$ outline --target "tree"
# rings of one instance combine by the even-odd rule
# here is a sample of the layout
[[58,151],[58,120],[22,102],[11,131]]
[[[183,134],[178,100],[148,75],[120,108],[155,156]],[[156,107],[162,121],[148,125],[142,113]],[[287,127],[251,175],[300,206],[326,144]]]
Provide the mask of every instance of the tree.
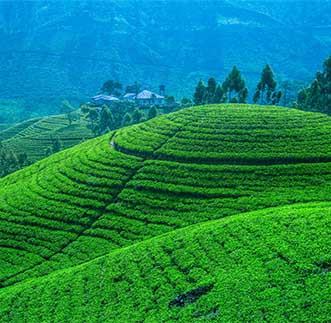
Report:
[[166,106],[174,106],[176,103],[175,97],[173,96],[166,96],[165,98],[165,102]]
[[274,78],[274,74],[270,66],[267,64],[263,70],[261,76],[261,78],[257,86],[256,91],[253,97],[254,104],[255,103],[257,103],[260,99],[260,104],[270,104],[274,105],[278,103],[279,103],[282,94],[281,91],[277,91],[277,83]]
[[148,114],[148,119],[151,119],[157,116],[158,112],[155,106],[153,106],[149,109]]
[[323,72],[317,72],[315,80],[312,82],[310,86],[302,90],[298,94],[297,103],[299,108],[304,110],[317,111],[324,113],[331,114],[331,56],[326,59],[323,65]]
[[121,94],[120,90],[122,90],[122,85],[120,82],[112,80],[109,80],[105,82],[101,88],[101,92],[109,94],[109,95],[120,96]]
[[144,116],[142,112],[141,110],[140,112],[140,110],[136,108],[133,112],[131,116],[132,120],[132,123],[135,123],[133,124],[137,123],[141,122],[141,121]]
[[125,93],[131,93],[138,94],[140,92],[141,86],[138,82],[136,82],[132,85],[128,85],[126,88]]
[[107,132],[111,129],[112,121],[113,121],[113,117],[111,112],[107,106],[103,106],[101,112],[100,111],[99,129],[99,134],[103,134]]
[[123,118],[122,122],[122,126],[126,126],[132,124],[132,119],[130,114],[128,113],[126,113]]
[[214,99],[214,103],[222,103],[226,102],[226,99],[225,92],[222,86],[220,85],[219,84],[216,88]]
[[226,94],[227,98],[227,101],[231,103],[235,103],[239,102],[241,103],[245,103],[248,95],[248,90],[245,86],[245,80],[242,78],[241,73],[235,65],[232,70],[228,75],[226,79],[223,83],[222,85],[223,89]]
[[202,80],[201,79],[196,87],[194,95],[194,99],[193,100],[195,105],[201,105],[205,103],[206,88]]
[[212,78],[209,78],[207,86],[205,91],[205,95],[206,103],[210,104],[215,103],[215,96],[217,85],[215,78],[211,77]]
[[241,103],[245,103],[247,102],[248,92],[248,88],[247,87],[243,88],[243,89],[239,91],[238,96],[238,102]]
[[28,165],[29,164],[28,157],[26,153],[21,153],[17,154],[17,152],[16,152],[2,144],[1,140],[0,142],[0,177],[6,176],[7,175]]
[[182,98],[181,102],[181,106],[186,107],[192,106],[193,103],[192,100],[186,97],[185,97],[183,98]]

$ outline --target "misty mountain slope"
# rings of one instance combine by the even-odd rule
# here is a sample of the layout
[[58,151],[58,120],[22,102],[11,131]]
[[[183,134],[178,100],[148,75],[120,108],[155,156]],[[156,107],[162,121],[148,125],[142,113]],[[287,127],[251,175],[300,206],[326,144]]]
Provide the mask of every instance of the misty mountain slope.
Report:
[[[320,65],[328,52],[328,41],[326,37],[315,37],[314,30],[305,24],[307,19],[306,15],[297,13],[296,26],[287,17],[291,16],[292,8],[290,4],[265,12],[249,5],[241,6],[224,1],[132,1],[92,1],[66,2],[62,1],[6,2],[0,3],[0,42],[1,48],[0,67],[0,95],[5,97],[64,98],[86,98],[95,93],[103,81],[109,78],[116,78],[128,83],[137,80],[156,90],[161,82],[166,84],[169,91],[175,94],[190,93],[198,78],[212,75],[222,79],[234,63],[238,65],[252,86],[265,63],[271,63],[277,73],[293,79],[310,77]],[[278,12],[285,18],[280,20]],[[328,22],[322,20],[321,24]]]

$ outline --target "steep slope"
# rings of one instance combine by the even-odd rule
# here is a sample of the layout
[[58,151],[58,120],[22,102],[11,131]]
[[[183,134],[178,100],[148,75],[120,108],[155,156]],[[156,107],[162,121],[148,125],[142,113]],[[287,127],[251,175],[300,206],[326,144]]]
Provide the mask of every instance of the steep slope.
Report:
[[128,247],[74,268],[57,272],[41,279],[33,280],[0,290],[0,322],[107,322],[111,323],[200,322],[329,322],[331,307],[331,203],[318,203],[264,210],[197,225],[184,229]]
[[65,115],[57,115],[54,116],[32,119],[17,124],[0,132],[0,140],[3,140],[3,144],[10,149],[18,153],[26,153],[30,162],[34,162],[44,158],[48,147],[49,149],[57,138],[61,140],[63,147],[61,148],[69,148],[93,136],[92,132],[86,127],[87,123],[84,119],[69,125]]
[[64,151],[1,180],[0,184],[0,281],[2,288],[30,278],[41,276],[56,270],[79,264],[118,249],[152,237],[194,224],[249,211],[299,202],[330,201],[331,177],[331,119],[325,115],[275,107],[263,107],[244,105],[199,106],[162,116],[141,124],[125,128]]

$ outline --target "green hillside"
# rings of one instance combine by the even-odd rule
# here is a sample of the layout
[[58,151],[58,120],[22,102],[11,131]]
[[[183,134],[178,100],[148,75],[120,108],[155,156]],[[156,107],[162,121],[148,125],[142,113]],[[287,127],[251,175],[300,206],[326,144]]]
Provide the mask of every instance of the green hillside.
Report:
[[331,309],[331,258],[330,254],[331,234],[330,220],[331,214],[331,204],[311,204],[255,212],[201,224],[119,250],[80,266],[57,272],[41,279],[29,281],[0,291],[0,316],[4,322],[110,322],[114,323],[131,322],[226,322],[329,322]]
[[36,123],[42,119],[40,118],[33,118],[35,119],[31,119],[12,125],[12,126],[2,130],[0,133],[0,140],[7,140],[17,135]]
[[[61,152],[0,180],[0,322],[172,322],[178,318],[182,322],[207,322],[213,319],[220,322],[327,322],[330,308],[330,234],[331,190],[331,118],[324,115],[283,108],[242,105],[221,105],[190,108],[116,131]],[[251,211],[258,212],[239,215]]]
[[86,120],[81,120],[70,125],[65,115],[57,115],[54,116],[32,119],[19,123],[0,132],[0,138],[3,142],[3,144],[17,153],[26,153],[30,162],[35,162],[45,157],[47,148],[51,147],[57,137],[60,139],[64,148],[69,148],[81,142],[86,139],[92,138],[93,134],[86,126]]

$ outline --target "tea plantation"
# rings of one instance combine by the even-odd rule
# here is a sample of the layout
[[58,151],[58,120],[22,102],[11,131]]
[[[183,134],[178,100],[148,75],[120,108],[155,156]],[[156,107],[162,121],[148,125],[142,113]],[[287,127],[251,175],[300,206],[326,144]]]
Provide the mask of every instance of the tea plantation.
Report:
[[65,115],[56,115],[54,116],[31,119],[6,128],[2,131],[0,130],[0,140],[3,144],[17,153],[26,153],[30,162],[34,162],[39,160],[45,158],[47,149],[51,147],[57,138],[62,142],[62,148],[69,148],[87,139],[92,138],[93,134],[86,126],[87,122],[83,119],[70,125]]
[[331,237],[331,118],[324,115],[277,107],[264,107],[245,105],[217,105],[190,108],[116,131],[63,151],[0,180],[0,322],[303,322],[331,322]]

